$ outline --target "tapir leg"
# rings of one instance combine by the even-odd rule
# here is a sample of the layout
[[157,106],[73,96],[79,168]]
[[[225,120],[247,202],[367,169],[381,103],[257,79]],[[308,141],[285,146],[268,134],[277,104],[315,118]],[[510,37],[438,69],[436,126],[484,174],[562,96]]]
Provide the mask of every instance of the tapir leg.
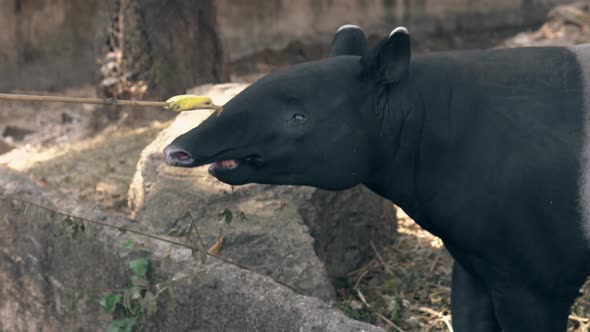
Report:
[[455,262],[453,267],[452,278],[452,288],[451,301],[453,328],[455,332],[499,332],[500,329],[495,317],[491,296],[481,282],[462,267],[459,263]]
[[550,298],[533,293],[529,290],[524,288],[513,288],[507,289],[504,287],[496,292],[492,291],[492,296],[497,317],[503,332],[555,332],[566,331],[568,313],[574,299],[568,299]]

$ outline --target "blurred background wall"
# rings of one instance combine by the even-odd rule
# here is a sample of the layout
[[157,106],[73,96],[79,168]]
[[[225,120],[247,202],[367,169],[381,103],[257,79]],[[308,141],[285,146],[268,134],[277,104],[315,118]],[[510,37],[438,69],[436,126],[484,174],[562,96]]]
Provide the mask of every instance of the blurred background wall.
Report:
[[[113,50],[113,45],[108,45],[109,36],[118,33],[122,40],[141,45],[140,51],[147,59],[140,59],[137,54],[122,63],[129,69],[135,63],[146,63],[144,68],[134,68],[144,74],[133,73],[125,79],[152,80],[155,94],[160,95],[188,88],[198,83],[227,81],[236,73],[244,74],[265,69],[263,63],[285,64],[313,59],[323,55],[333,33],[341,24],[352,23],[362,26],[372,40],[383,37],[394,27],[401,25],[409,27],[418,46],[421,36],[440,36],[441,40],[452,39],[454,35],[465,33],[481,40],[487,46],[488,32],[513,31],[542,23],[549,8],[556,4],[574,2],[565,0],[499,0],[489,1],[455,0],[195,0],[173,0],[151,1],[125,0],[1,0],[0,5],[0,90],[27,89],[57,89],[78,84],[95,83],[102,80],[97,61]],[[120,17],[128,17],[126,28],[134,33],[119,32]],[[245,60],[256,56],[259,60],[257,66]],[[282,60],[269,58],[269,51]]]
[[100,52],[100,44],[106,32],[105,26],[107,10],[106,1],[100,0],[0,0],[0,89],[33,88],[41,88],[48,89],[90,82],[97,79],[97,57]]
[[[343,24],[352,23],[362,26],[369,35],[378,34],[382,38],[398,25],[404,25],[410,28],[412,34],[418,35],[431,34],[448,34],[475,31],[483,32],[501,29],[514,29],[541,23],[550,7],[556,4],[572,2],[561,0],[501,0],[485,1],[463,0],[302,0],[298,1],[284,0],[265,1],[217,0],[218,20],[224,48],[231,61],[267,48],[283,48],[295,40],[311,43],[321,42],[327,44],[337,28]],[[482,34],[481,38],[487,37]]]

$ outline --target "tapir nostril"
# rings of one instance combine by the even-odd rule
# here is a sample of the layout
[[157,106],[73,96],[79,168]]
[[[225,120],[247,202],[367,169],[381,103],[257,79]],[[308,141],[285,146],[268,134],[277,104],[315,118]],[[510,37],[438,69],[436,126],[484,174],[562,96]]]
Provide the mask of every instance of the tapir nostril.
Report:
[[191,154],[184,150],[171,147],[167,147],[164,151],[165,158],[167,163],[171,165],[178,165],[180,166],[192,163],[193,162],[193,158]]
[[188,160],[192,158],[190,154],[184,151],[176,151],[171,154],[171,158],[179,160],[184,161]]

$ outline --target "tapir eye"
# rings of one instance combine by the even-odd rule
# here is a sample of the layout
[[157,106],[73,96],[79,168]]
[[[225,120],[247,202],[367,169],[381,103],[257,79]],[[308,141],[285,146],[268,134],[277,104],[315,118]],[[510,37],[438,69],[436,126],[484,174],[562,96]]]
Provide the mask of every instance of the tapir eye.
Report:
[[297,113],[292,116],[291,121],[294,124],[298,124],[302,123],[306,120],[306,116],[302,114],[298,113]]

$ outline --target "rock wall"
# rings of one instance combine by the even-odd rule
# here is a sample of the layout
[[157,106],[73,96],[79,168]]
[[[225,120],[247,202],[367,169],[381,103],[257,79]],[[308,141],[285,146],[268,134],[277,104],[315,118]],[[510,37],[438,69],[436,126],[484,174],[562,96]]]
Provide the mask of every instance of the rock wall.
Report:
[[[107,294],[130,287],[132,276],[128,264],[133,258],[144,257],[148,259],[147,279],[137,297],[144,300],[142,308],[154,308],[153,313],[140,321],[139,331],[293,331],[308,332],[315,331],[346,332],[350,331],[383,332],[383,329],[353,320],[319,299],[299,294],[263,275],[212,259],[203,264],[188,249],[87,223],[81,224],[50,211],[19,202],[5,196],[28,200],[52,208],[123,227],[146,230],[142,225],[130,222],[121,217],[86,207],[40,190],[28,179],[0,167],[0,331],[106,331],[114,317],[110,314],[104,314],[98,300]],[[147,302],[144,291],[157,292],[156,283],[174,290],[157,297],[156,302]],[[129,241],[138,244],[142,249],[129,248]]]

